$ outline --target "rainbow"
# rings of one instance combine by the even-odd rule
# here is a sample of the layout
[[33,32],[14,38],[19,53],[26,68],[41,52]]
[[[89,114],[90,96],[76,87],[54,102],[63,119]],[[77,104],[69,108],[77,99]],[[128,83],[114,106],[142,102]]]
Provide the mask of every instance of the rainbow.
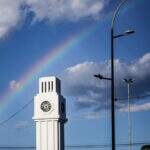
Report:
[[34,77],[38,74],[42,72],[46,69],[50,67],[53,63],[64,56],[70,49],[78,44],[79,44],[86,38],[87,38],[96,30],[97,24],[95,24],[83,29],[79,32],[73,35],[69,36],[60,44],[46,53],[46,54],[42,56],[40,60],[39,60],[24,73],[21,78],[16,81],[21,85],[18,89],[14,90],[10,90],[9,86],[5,91],[4,94],[0,96],[0,107],[1,107],[0,111],[4,110],[9,102],[14,99],[17,95],[24,91],[25,88],[34,81]]

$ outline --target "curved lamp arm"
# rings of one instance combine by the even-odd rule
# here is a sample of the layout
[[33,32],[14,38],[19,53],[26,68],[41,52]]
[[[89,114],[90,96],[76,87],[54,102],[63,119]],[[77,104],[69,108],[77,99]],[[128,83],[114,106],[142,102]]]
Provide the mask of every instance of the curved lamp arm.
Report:
[[116,19],[117,14],[118,16],[119,11],[121,8],[128,0],[123,0],[118,6],[113,15],[113,17],[111,26],[112,30],[114,28],[114,24]]

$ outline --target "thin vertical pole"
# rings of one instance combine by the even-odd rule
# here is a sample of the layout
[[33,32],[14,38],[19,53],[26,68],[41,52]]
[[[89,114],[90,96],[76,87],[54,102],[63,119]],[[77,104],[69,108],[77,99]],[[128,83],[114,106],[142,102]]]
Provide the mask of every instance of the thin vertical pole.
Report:
[[115,98],[114,93],[114,37],[113,39],[114,34],[113,27],[111,30],[111,129],[112,137],[111,135],[112,139],[112,150],[115,150],[116,149],[115,142],[115,106],[114,102]]
[[131,113],[130,100],[130,82],[127,83],[128,89],[128,123],[129,137],[129,150],[131,150],[131,143],[132,145],[131,137],[132,139],[131,134]]

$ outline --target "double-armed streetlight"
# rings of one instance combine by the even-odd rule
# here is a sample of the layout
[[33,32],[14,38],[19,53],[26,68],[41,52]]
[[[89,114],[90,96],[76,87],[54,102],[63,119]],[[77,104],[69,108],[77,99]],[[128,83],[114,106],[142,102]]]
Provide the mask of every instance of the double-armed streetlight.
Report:
[[[113,17],[111,27],[111,78],[108,78],[111,82],[111,132],[112,136],[111,140],[112,144],[112,150],[115,150],[116,149],[116,145],[115,140],[116,140],[115,131],[115,92],[114,75],[114,43],[115,39],[117,39],[124,36],[127,36],[134,33],[134,30],[128,30],[120,34],[114,34],[114,27],[116,20],[117,15],[118,15],[120,10],[127,0],[123,0],[118,6],[113,15]],[[96,75],[94,76],[100,79],[105,79],[107,80],[107,78],[103,77],[103,76],[99,74],[100,75]]]
[[112,134],[112,150],[115,150],[116,149],[115,138],[116,140],[115,131],[115,91],[114,76],[114,40],[118,38],[123,36],[127,36],[134,33],[134,31],[132,30],[128,30],[126,31],[122,34],[114,35],[114,23],[112,23],[111,34],[111,121],[112,127],[111,125],[112,130],[111,128]]
[[132,83],[133,85],[134,79],[131,78],[127,79],[126,78],[122,80],[127,84],[128,101],[128,128],[129,134],[128,132],[129,136],[129,150],[131,150],[132,146],[132,133],[131,118],[131,113],[130,100],[131,96],[130,87]]

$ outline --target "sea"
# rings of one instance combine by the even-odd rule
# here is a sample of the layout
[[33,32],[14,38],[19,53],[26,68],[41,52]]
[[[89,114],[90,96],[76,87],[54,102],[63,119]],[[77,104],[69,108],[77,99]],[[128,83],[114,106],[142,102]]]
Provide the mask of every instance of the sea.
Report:
[[[82,150],[80,149],[85,150],[111,150],[111,147],[98,146],[92,147],[91,146],[83,147],[77,146],[79,147],[65,147],[65,150]],[[0,147],[0,150],[36,150],[36,148],[34,147]],[[117,146],[116,149],[119,150],[128,150],[129,149],[128,146]],[[137,145],[139,144],[132,146],[132,150],[141,150],[142,145]]]

